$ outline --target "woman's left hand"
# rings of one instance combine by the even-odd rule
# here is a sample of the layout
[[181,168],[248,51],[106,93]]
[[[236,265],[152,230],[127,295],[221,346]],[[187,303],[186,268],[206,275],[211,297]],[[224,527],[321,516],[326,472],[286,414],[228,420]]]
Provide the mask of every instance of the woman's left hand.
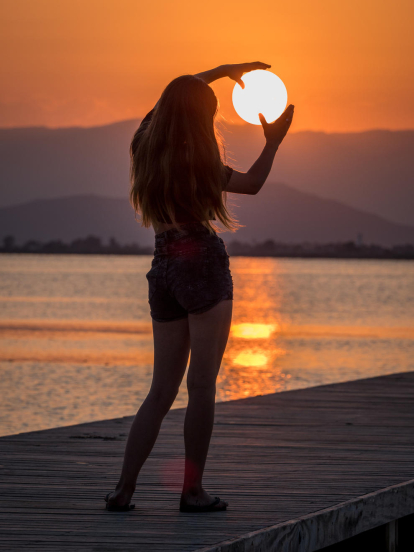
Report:
[[250,72],[256,70],[263,70],[267,69],[271,67],[271,65],[260,62],[252,62],[250,63],[234,64],[230,64],[225,66],[226,71],[226,75],[231,79],[235,81],[244,89],[245,85],[241,78],[245,72]]

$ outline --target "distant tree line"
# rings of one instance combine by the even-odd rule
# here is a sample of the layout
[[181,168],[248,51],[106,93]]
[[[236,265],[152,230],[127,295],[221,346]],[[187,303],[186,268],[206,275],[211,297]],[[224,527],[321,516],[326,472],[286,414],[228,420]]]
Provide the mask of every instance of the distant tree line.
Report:
[[400,259],[414,259],[414,244],[409,244],[396,245],[389,248],[373,244],[363,244],[352,241],[328,243],[315,243],[307,242],[296,244],[287,244],[276,242],[272,240],[268,240],[259,243],[249,244],[236,241],[232,241],[227,247],[229,254],[236,256],[255,256],[313,258],[343,258]]
[[28,241],[22,245],[17,245],[16,241],[13,236],[9,235],[3,239],[3,245],[0,249],[0,252],[17,253],[67,254],[106,254],[147,255],[153,253],[155,247],[142,247],[135,243],[123,245],[119,243],[115,238],[111,238],[107,244],[104,244],[100,238],[96,236],[90,235],[85,238],[78,238],[69,243],[66,243],[60,240],[54,240],[46,242],[42,242],[35,240]]
[[[317,243],[284,244],[271,240],[252,244],[235,241],[230,242],[226,244],[228,253],[233,256],[313,258],[336,258],[395,259],[414,259],[414,245],[410,244],[397,245],[389,248],[373,244],[363,244],[352,241],[323,244]],[[32,240],[28,241],[22,245],[18,245],[13,236],[9,235],[4,237],[0,251],[0,253],[31,253],[54,254],[105,254],[128,255],[152,255],[154,251],[154,246],[141,246],[135,243],[121,245],[114,237],[105,245],[100,238],[92,235],[76,239],[69,243],[58,240],[43,242]]]

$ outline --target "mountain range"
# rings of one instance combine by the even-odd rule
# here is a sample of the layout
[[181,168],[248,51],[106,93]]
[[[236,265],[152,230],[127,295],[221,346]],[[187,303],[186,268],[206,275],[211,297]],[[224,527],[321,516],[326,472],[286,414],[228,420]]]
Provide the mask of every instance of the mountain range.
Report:
[[[399,244],[414,243],[414,227],[392,223],[376,215],[369,214],[337,202],[299,191],[289,186],[269,181],[257,195],[228,194],[228,205],[243,226],[235,233],[222,234],[225,241],[255,242],[271,239],[277,242],[290,243],[310,242],[323,243],[355,241],[358,233],[362,234],[364,243],[390,246]],[[112,237],[122,244],[131,243],[147,246],[154,244],[154,233],[152,229],[145,229],[135,220],[133,210],[127,199],[106,197],[94,195],[80,195],[46,200],[35,200],[24,204],[0,208],[0,236],[13,235],[20,244],[32,239],[40,241],[58,240],[69,241],[93,234],[107,241]]]
[[[350,206],[385,218],[396,223],[414,225],[414,131],[374,130],[357,133],[292,132],[287,135],[278,152],[269,179],[273,182],[281,182],[302,191],[338,201]],[[109,197],[127,197],[128,189],[129,156],[128,149],[131,138],[140,120],[131,120],[98,127],[86,128],[77,127],[54,129],[40,127],[0,129],[0,207],[40,199],[47,199],[80,194],[94,194]],[[264,144],[262,128],[252,125],[232,125],[228,123],[219,123],[226,145],[229,163],[239,170],[247,170],[258,156]]]
[[[292,132],[288,134],[277,153],[273,168],[266,183],[256,196],[228,194],[229,202],[236,205],[234,212],[245,227],[230,237],[242,241],[270,239],[287,242],[355,240],[358,233],[362,234],[365,241],[386,245],[401,243],[414,243],[414,131],[375,130],[357,133]],[[79,127],[55,129],[40,127],[0,129],[0,238],[6,234],[14,234],[18,240],[37,239],[74,239],[90,233],[105,238],[113,236],[122,241],[137,241],[147,245],[152,243],[152,231],[141,228],[135,221],[128,201],[129,142],[140,120],[130,120],[98,127],[86,128]],[[218,125],[226,143],[227,163],[242,171],[247,170],[258,156],[264,144],[262,128],[252,125],[233,125],[222,122]]]

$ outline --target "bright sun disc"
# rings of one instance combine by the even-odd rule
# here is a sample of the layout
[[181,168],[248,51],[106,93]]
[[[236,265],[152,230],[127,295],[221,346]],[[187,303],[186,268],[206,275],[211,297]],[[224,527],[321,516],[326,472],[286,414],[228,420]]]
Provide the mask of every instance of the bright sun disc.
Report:
[[235,85],[232,98],[234,107],[239,116],[247,122],[252,124],[261,125],[258,114],[262,113],[268,123],[275,121],[283,112],[287,104],[287,90],[282,80],[276,74],[263,70],[256,70],[245,74],[241,77],[245,85],[243,90],[239,84]]

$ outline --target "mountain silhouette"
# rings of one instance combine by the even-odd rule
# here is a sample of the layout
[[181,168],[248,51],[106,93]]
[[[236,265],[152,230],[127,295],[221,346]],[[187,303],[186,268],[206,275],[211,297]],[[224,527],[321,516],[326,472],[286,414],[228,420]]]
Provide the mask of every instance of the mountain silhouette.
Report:
[[[399,224],[414,224],[413,208],[414,198],[414,131],[375,130],[356,133],[293,132],[288,135],[278,151],[269,181],[283,182],[296,189],[341,202],[347,205],[385,218]],[[12,205],[36,199],[47,199],[80,194],[93,194],[111,197],[128,197],[129,143],[140,120],[130,120],[98,127],[86,128],[77,127],[54,129],[40,127],[0,129],[0,206]],[[259,154],[264,144],[262,128],[252,125],[234,125],[220,124],[230,163],[240,170],[247,170]]]
[[[268,181],[256,196],[228,194],[228,206],[244,226],[235,233],[224,232],[223,239],[227,242],[234,240],[250,242],[272,239],[278,242],[290,243],[311,242],[325,243],[356,240],[358,232],[362,234],[364,242],[388,246],[399,244],[414,243],[414,227],[394,224],[376,215],[365,213],[337,202],[301,192],[289,186]],[[0,208],[0,239],[12,234],[20,244],[30,240],[48,241],[60,239],[64,241],[94,235],[106,240],[113,237],[122,244],[135,242],[141,246],[154,245],[154,230],[142,228],[135,220],[133,210],[127,199],[112,198],[93,195],[82,195],[44,200],[37,200],[20,205]]]

